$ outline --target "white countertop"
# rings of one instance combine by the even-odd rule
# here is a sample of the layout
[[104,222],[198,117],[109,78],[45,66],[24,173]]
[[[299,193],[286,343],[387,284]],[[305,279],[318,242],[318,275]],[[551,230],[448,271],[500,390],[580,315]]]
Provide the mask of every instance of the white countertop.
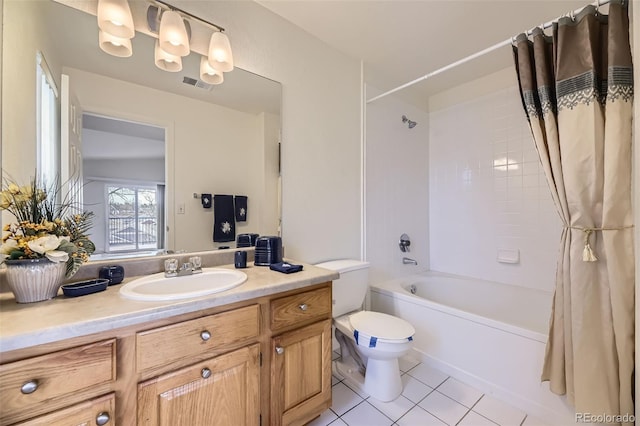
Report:
[[[0,293],[0,352],[6,352],[38,345],[115,329],[201,310],[313,285],[339,278],[339,273],[303,263],[304,269],[300,272],[287,274],[271,271],[268,267],[252,266],[242,270],[246,273],[248,278],[245,283],[231,290],[198,298],[164,302],[135,301],[121,297],[118,290],[122,284],[108,287],[106,291],[79,297],[71,298],[60,295],[52,300],[28,304],[17,304],[11,293]],[[219,267],[233,269],[233,265],[223,265]]]

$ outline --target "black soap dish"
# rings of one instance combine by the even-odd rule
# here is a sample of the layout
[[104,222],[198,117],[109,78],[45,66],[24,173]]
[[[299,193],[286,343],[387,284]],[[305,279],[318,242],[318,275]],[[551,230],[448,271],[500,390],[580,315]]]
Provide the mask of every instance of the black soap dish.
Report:
[[70,297],[76,297],[90,294],[106,290],[109,283],[109,279],[93,279],[89,280],[75,283],[62,285],[61,287],[65,296]]

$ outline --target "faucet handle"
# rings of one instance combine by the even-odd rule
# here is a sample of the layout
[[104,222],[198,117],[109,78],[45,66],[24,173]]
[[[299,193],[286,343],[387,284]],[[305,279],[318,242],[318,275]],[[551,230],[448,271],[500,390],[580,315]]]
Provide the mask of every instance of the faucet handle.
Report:
[[409,247],[411,243],[410,240],[409,236],[405,233],[403,233],[400,238],[399,245],[401,252],[408,252],[410,251]]
[[164,262],[165,272],[165,276],[168,277],[172,277],[177,275],[178,264],[178,260],[175,258],[169,258],[171,259],[166,259]]

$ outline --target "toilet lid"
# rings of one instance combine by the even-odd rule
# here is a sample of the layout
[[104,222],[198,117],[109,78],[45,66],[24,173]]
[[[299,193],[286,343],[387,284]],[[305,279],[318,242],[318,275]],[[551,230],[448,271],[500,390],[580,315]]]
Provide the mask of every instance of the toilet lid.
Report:
[[377,312],[363,311],[350,316],[350,322],[355,331],[369,336],[373,336],[380,339],[391,340],[405,340],[414,335],[415,331],[414,327],[406,321],[391,315]]

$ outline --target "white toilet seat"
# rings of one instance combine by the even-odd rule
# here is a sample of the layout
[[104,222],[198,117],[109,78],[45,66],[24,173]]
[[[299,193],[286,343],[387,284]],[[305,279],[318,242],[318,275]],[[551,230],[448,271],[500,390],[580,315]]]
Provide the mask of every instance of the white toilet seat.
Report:
[[405,343],[412,340],[415,330],[411,324],[400,318],[390,315],[382,313],[369,311],[362,311],[349,316],[349,322],[353,330],[353,334],[356,341],[359,345],[373,348],[383,343],[388,344],[396,344]]
[[362,312],[351,313],[335,319],[336,326],[340,328],[342,332],[352,337],[359,346],[380,349],[387,348],[391,345],[400,345],[412,341],[415,330],[411,324],[404,320],[387,314],[368,311],[360,311]]

